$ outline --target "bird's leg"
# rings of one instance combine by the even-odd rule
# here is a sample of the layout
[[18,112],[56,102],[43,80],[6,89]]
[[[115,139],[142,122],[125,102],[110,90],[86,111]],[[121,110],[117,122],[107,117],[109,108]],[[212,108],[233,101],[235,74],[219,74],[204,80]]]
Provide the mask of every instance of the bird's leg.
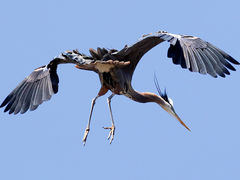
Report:
[[102,86],[97,96],[92,100],[90,114],[88,123],[84,133],[83,141],[82,139],[84,145],[85,145],[89,131],[90,131],[90,124],[93,110],[96,100],[98,97],[102,96],[107,93],[108,89],[106,87]]
[[104,129],[110,129],[110,130],[108,137],[108,141],[110,138],[110,144],[111,144],[114,138],[115,131],[115,127],[112,113],[111,105],[111,101],[112,97],[116,94],[113,94],[109,96],[107,100],[110,112],[112,125],[111,127],[104,127]]
[[87,126],[85,130],[84,136],[82,142],[83,140],[83,144],[85,145],[89,131],[90,131],[90,124],[93,110],[96,100],[99,96],[98,94],[92,101],[91,106],[90,114]]

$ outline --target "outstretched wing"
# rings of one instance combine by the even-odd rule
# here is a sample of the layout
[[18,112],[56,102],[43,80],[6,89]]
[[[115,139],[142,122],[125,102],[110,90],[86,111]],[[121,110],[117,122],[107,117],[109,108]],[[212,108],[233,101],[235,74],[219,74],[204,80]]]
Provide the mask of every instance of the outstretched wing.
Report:
[[79,52],[75,50],[73,51],[67,51],[61,54],[57,57],[52,60],[48,65],[42,66],[36,69],[17,86],[6,98],[0,106],[1,107],[7,106],[4,111],[5,112],[9,111],[9,114],[25,113],[29,109],[32,111],[36,109],[42,102],[51,99],[52,95],[58,93],[58,87],[59,79],[57,73],[57,68],[58,64],[68,63],[72,63],[84,66],[90,70],[92,68],[87,66],[93,61],[90,57],[87,57],[79,53]]
[[235,71],[235,69],[229,62],[236,64],[240,63],[222,50],[207,42],[197,37],[184,35],[180,35],[168,33],[163,31],[159,31],[159,32],[152,34],[145,35],[136,43],[131,46],[127,47],[127,46],[117,53],[116,52],[116,56],[122,57],[124,59],[131,62],[132,73],[133,72],[137,64],[144,54],[155,46],[164,41],[170,42],[170,46],[168,50],[168,57],[171,58],[174,64],[180,64],[182,68],[186,68],[193,72],[198,72],[202,74],[209,74],[214,77],[220,76],[225,78],[225,74],[230,74],[229,69]]

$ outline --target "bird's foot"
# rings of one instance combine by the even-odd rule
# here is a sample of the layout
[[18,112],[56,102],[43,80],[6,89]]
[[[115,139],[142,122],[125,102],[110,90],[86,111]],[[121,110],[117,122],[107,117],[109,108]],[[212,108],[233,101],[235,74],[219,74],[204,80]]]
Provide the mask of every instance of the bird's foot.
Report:
[[81,141],[83,141],[83,145],[87,144],[86,143],[87,137],[90,130],[89,128],[86,128],[84,134],[83,140]]
[[110,129],[110,131],[107,139],[109,140],[110,138],[110,144],[111,144],[114,138],[115,131],[115,127],[113,124],[112,127],[102,127],[105,129]]

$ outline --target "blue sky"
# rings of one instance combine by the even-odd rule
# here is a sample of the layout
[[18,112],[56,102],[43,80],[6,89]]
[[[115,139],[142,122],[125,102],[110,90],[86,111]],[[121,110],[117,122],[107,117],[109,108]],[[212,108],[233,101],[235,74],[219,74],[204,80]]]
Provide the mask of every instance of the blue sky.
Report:
[[[202,180],[215,179],[222,180],[229,179],[234,180],[240,178],[240,149],[239,132],[240,122],[239,113],[240,87],[239,83],[240,67],[228,77],[215,79],[209,76],[192,73],[172,64],[171,60],[166,57],[168,44],[163,43],[145,55],[136,70],[133,79],[133,87],[139,91],[157,92],[154,85],[153,76],[156,71],[160,86],[167,89],[169,96],[173,99],[176,111],[185,123],[191,128],[192,132],[188,132],[176,120],[154,103],[142,104],[134,102],[122,96],[117,96],[112,99],[113,114],[116,124],[116,136],[111,146],[106,139],[108,132],[101,127],[110,125],[110,116],[107,104],[107,95],[98,99],[94,110],[91,129],[86,146],[81,145],[82,136],[87,123],[92,98],[96,96],[100,87],[97,74],[77,69],[72,65],[60,65],[58,72],[60,78],[59,93],[39,107],[36,111],[30,112],[23,115],[9,115],[1,109],[0,116],[0,179],[9,180],[41,180],[56,179],[61,180],[74,179],[113,179],[117,180],[130,179]],[[0,32],[1,66],[0,77],[1,87],[0,100],[2,101],[15,86],[36,68],[47,63],[55,56],[65,50],[77,49],[81,52],[88,54],[88,49],[100,47],[121,49],[125,44],[133,44],[142,34],[163,30],[173,33],[196,35],[214,44],[240,61],[239,48],[239,35],[240,28],[239,1],[234,0],[222,1],[152,1],[76,1],[72,0],[64,1],[51,0],[33,1],[21,0],[23,1],[5,1],[1,3],[0,12],[1,27]]]

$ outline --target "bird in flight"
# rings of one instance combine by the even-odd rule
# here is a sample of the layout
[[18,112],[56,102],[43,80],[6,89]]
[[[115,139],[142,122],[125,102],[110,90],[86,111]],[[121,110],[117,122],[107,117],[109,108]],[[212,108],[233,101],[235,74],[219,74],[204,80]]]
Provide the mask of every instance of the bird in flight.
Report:
[[236,71],[232,64],[240,65],[240,63],[228,54],[210,43],[194,36],[173,34],[163,31],[159,32],[143,35],[140,40],[130,46],[126,46],[119,51],[114,49],[97,48],[97,51],[91,48],[89,51],[91,55],[88,56],[79,52],[78,50],[66,51],[56,57],[47,64],[36,69],[27,77],[5,98],[0,107],[6,106],[4,112],[9,111],[9,114],[25,113],[29,108],[32,112],[43,102],[49,100],[53,94],[58,92],[59,79],[57,73],[57,68],[59,64],[74,63],[76,68],[96,72],[98,75],[101,83],[101,87],[96,97],[92,101],[88,123],[84,133],[83,142],[85,145],[90,129],[90,125],[93,109],[97,98],[104,95],[110,90],[112,94],[107,98],[109,107],[112,126],[103,128],[110,130],[108,138],[111,144],[115,133],[115,128],[111,105],[111,99],[116,95],[123,95],[137,102],[143,103],[154,102],[161,106],[166,111],[175,117],[186,129],[190,130],[180,118],[175,111],[172,101],[165,92],[161,92],[159,85],[155,76],[154,81],[159,95],[148,92],[139,92],[133,89],[131,82],[134,71],[138,63],[144,54],[157,45],[165,41],[169,42],[170,46],[167,53],[168,58],[172,58],[172,62],[192,72],[198,72],[202,74],[209,74],[214,77],[220,76],[223,77],[230,74],[229,70]]

